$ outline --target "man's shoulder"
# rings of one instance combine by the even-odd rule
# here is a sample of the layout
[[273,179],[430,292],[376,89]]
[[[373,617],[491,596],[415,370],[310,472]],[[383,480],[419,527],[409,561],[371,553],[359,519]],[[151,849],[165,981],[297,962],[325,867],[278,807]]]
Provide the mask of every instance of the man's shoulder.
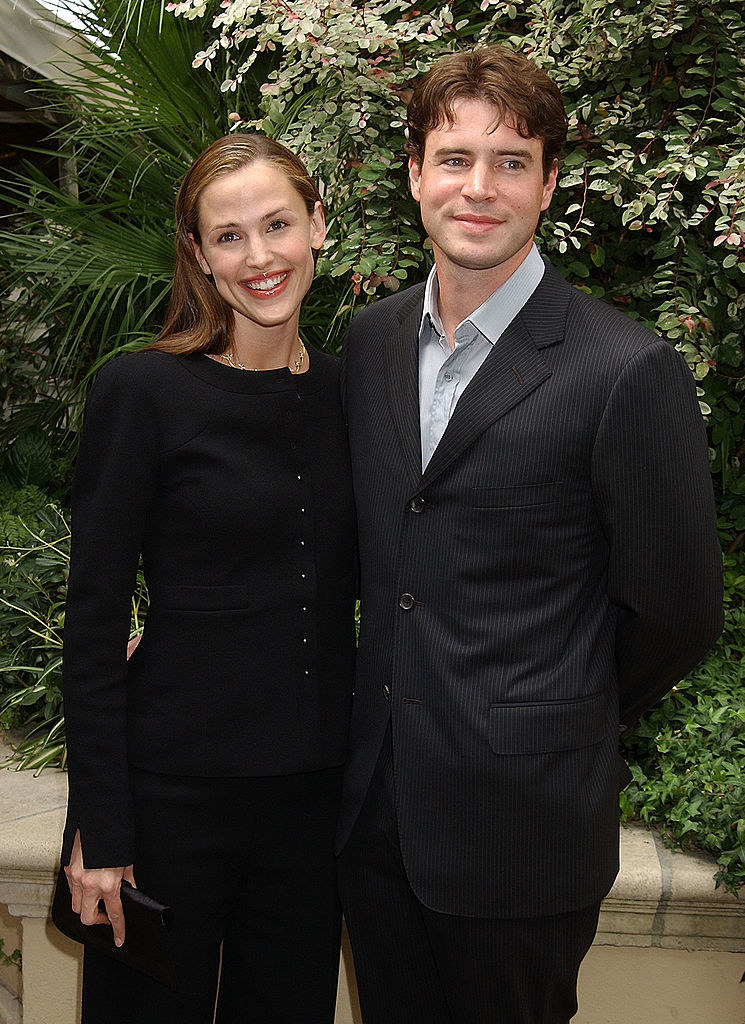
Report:
[[646,325],[623,311],[569,284],[563,277],[558,269],[546,261],[546,270],[544,278],[536,293],[539,322],[541,316],[550,319],[563,318],[564,339],[579,345],[583,343],[592,346],[598,356],[603,349],[622,362],[641,349],[660,346],[669,349],[668,343]]

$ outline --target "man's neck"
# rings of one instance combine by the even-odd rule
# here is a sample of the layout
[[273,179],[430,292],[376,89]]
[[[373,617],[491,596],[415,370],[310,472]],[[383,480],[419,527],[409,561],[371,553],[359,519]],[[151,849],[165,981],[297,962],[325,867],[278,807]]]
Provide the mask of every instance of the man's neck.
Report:
[[437,251],[435,250],[438,285],[438,311],[444,332],[451,349],[455,348],[455,329],[487,300],[491,295],[509,279],[526,258],[532,246],[532,238],[530,244],[516,256],[496,267],[487,270],[463,268],[455,266],[447,260],[437,260]]

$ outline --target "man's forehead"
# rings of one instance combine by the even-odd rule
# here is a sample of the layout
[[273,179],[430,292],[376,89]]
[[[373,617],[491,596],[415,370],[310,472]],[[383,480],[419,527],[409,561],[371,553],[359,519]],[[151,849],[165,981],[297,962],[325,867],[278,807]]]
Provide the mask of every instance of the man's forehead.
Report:
[[[451,134],[455,138],[459,133],[472,134],[474,127],[474,123],[464,123],[463,115],[468,113],[468,105],[478,105],[481,109],[479,113],[484,116],[479,117],[481,130],[480,134],[492,135],[503,126],[518,135],[523,142],[523,148],[532,149],[537,145],[541,151],[543,147],[543,140],[528,133],[526,126],[519,116],[507,109],[501,109],[494,104],[481,100],[459,99],[454,102],[450,108],[441,107],[437,122],[430,128],[425,137],[425,146],[433,132]],[[443,140],[438,140],[438,145]]]
[[522,134],[520,127],[524,123],[519,116],[508,108],[499,106],[491,101],[476,97],[459,97],[449,104],[441,106],[438,112],[437,121],[433,126],[433,130],[451,129],[471,110],[478,108],[481,114],[486,115],[483,119],[489,126],[488,131],[493,132],[502,124]]

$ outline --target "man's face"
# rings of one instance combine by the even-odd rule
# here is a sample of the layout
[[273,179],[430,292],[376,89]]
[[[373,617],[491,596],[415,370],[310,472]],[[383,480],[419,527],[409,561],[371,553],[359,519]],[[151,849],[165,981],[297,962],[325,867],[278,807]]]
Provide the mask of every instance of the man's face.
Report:
[[461,99],[454,104],[455,123],[442,125],[427,134],[422,164],[409,160],[411,194],[419,204],[423,224],[433,243],[439,276],[450,273],[456,280],[472,280],[471,271],[491,275],[494,290],[507,280],[529,252],[541,211],[547,210],[556,185],[557,167],[556,162],[544,182],[542,160],[543,143],[535,138],[524,138],[506,122],[495,125],[497,113],[492,105],[483,100]]

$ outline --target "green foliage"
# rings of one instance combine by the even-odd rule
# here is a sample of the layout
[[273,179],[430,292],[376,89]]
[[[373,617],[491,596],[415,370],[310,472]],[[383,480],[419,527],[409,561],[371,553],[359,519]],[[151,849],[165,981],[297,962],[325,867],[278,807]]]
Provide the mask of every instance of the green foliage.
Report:
[[[68,477],[82,390],[92,372],[115,351],[135,346],[159,329],[172,268],[172,208],[177,184],[196,153],[231,127],[262,129],[298,150],[321,181],[329,214],[329,238],[304,315],[303,330],[314,343],[334,348],[357,305],[424,277],[430,256],[407,185],[403,112],[414,80],[445,52],[485,43],[505,43],[527,53],[556,79],[566,99],[571,129],[557,194],[540,230],[541,246],[570,281],[657,329],[683,352],[697,380],[709,427],[721,535],[727,549],[727,630],[710,657],[624,740],[636,780],[623,796],[624,812],[657,824],[672,840],[711,849],[719,858],[721,880],[732,887],[745,879],[745,815],[738,769],[743,763],[743,605],[745,510],[742,320],[745,313],[745,10],[739,0],[619,0],[611,6],[599,0],[425,0],[416,6],[396,0],[183,0],[162,13],[159,0],[139,0],[139,10],[114,0],[92,0],[87,27],[91,59],[71,93],[52,89],[49,106],[58,123],[49,148],[61,151],[67,174],[55,183],[31,167],[4,198],[16,211],[0,237],[0,270],[9,286],[1,311],[7,328],[0,343],[0,388],[9,399],[0,428],[7,455],[0,471],[17,486],[32,484],[60,489]],[[32,537],[9,530],[8,507],[0,494],[1,568],[0,654],[1,721],[30,729],[17,753],[17,762],[34,766],[64,761],[58,663],[69,540],[63,514],[48,509],[32,524]]]
[[6,728],[25,727],[26,732],[18,748],[21,766],[39,768],[49,764],[65,764],[61,687],[62,635],[65,593],[69,562],[69,529],[65,517],[57,510],[50,507],[38,513],[39,530],[29,530],[27,537],[18,545],[4,544],[0,549],[0,609],[0,724]]
[[[0,270],[8,286],[3,311],[8,327],[0,351],[0,377],[8,403],[4,421],[0,418],[0,438],[10,450],[14,480],[56,486],[68,478],[83,385],[106,357],[150,339],[161,324],[173,270],[173,209],[176,187],[194,156],[228,128],[227,103],[217,84],[195,75],[190,66],[192,54],[202,41],[199,26],[162,18],[158,1],[150,0],[136,20],[118,0],[98,0],[79,14],[88,32],[90,56],[71,89],[47,85],[49,110],[58,124],[49,141],[50,152],[58,151],[64,172],[59,182],[47,178],[29,162],[24,175],[5,187],[3,198],[13,211],[0,233]],[[98,44],[107,38],[110,48]]]
[[[20,542],[0,544],[0,728],[21,730],[21,739],[15,746],[11,761],[19,768],[41,769],[51,765],[64,766],[66,761],[61,678],[65,594],[69,573],[70,539],[68,516],[50,504],[35,514],[36,527],[28,530]],[[147,606],[147,595],[143,579],[140,574],[132,603],[131,636],[141,633]]]
[[658,828],[666,839],[684,848],[695,846],[713,853],[718,859],[717,883],[734,890],[745,882],[745,782],[743,775],[745,752],[745,557],[741,554],[725,558],[725,631],[710,655],[654,709],[648,712],[621,743],[635,779],[621,795],[623,818],[638,818]]
[[734,550],[745,536],[742,393],[745,370],[741,325],[745,308],[745,153],[745,9],[733,0],[681,0],[667,6],[655,0],[621,0],[613,5],[587,0],[483,0],[479,9],[459,0],[412,5],[398,0],[299,0],[279,6],[271,0],[186,0],[168,6],[178,17],[212,23],[213,37],[193,62],[219,78],[226,92],[239,88],[246,74],[264,69],[259,113],[236,100],[239,126],[257,127],[294,145],[325,184],[331,216],[329,241],[318,271],[338,283],[340,300],[335,325],[343,324],[357,296],[382,294],[424,274],[428,258],[408,189],[403,155],[405,105],[415,78],[446,52],[484,43],[503,43],[527,53],[553,76],[564,94],[571,126],[558,192],[541,230],[543,247],[570,281],[651,325],[683,351],[698,381],[705,411],[712,410],[712,440],[723,537]]
[[20,972],[22,964],[21,950],[17,948],[9,954],[6,953],[4,949],[4,940],[0,937],[0,966],[15,966]]
[[47,501],[45,493],[34,485],[28,485],[18,488],[6,481],[0,480],[0,545],[19,544],[27,537],[29,529],[38,529],[36,513],[43,508]]

